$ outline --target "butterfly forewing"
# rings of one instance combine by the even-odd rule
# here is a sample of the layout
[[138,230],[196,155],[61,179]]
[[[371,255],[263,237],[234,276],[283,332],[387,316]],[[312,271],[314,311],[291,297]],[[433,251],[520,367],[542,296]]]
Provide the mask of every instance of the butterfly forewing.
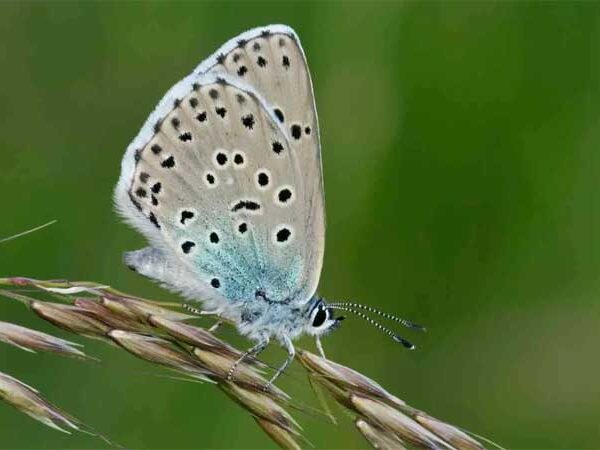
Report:
[[321,270],[324,247],[325,224],[323,188],[318,124],[311,79],[305,57],[298,38],[291,28],[280,26],[250,31],[225,45],[212,59],[212,64],[202,64],[199,70],[214,73],[227,73],[239,82],[246,83],[251,86],[261,95],[278,124],[289,139],[291,150],[298,159],[304,186],[303,192],[305,205],[304,226],[308,237],[307,246],[307,263],[311,268],[305,281],[305,294],[310,296],[316,289]]

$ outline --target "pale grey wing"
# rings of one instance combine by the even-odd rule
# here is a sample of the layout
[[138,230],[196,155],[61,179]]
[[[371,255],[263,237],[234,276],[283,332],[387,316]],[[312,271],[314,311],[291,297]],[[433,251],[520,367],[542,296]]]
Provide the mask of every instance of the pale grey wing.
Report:
[[196,73],[226,73],[239,82],[246,83],[259,93],[290,141],[291,151],[297,157],[304,186],[302,202],[306,205],[303,225],[307,239],[305,244],[308,248],[305,286],[299,297],[307,301],[316,290],[321,271],[324,249],[325,227],[324,197],[321,162],[318,122],[311,79],[304,53],[296,33],[290,27],[279,25],[272,25],[251,30],[231,40],[198,67]]
[[255,93],[238,85],[226,77],[205,76],[183,80],[166,96],[172,103],[169,111],[164,99],[151,119],[156,119],[155,124],[147,123],[134,143],[141,146],[128,150],[115,198],[120,211],[150,239],[155,250],[144,250],[128,255],[128,262],[143,273],[193,297],[201,299],[216,307],[255,300],[258,291],[271,299],[280,301],[296,298],[311,268],[307,266],[305,214],[303,173],[287,138]]

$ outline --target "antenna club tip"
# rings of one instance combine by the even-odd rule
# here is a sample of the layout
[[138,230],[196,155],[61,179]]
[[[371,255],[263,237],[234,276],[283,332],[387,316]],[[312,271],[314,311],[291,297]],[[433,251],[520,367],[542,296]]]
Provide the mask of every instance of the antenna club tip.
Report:
[[414,350],[416,348],[415,345],[403,338],[399,336],[393,336],[394,341],[395,341],[401,344],[406,348],[410,350]]

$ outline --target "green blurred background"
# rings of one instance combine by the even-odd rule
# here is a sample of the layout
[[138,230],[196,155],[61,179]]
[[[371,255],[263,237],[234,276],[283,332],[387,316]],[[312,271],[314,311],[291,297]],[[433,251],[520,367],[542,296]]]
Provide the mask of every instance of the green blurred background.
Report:
[[[330,356],[371,376],[415,407],[493,439],[508,448],[597,448],[600,444],[600,297],[600,255],[598,193],[600,129],[600,5],[596,3],[228,3],[1,3],[0,8],[0,238],[56,218],[58,225],[0,246],[0,275],[94,280],[152,298],[177,299],[121,265],[121,252],[145,245],[142,237],[117,220],[110,200],[124,150],[163,93],[226,40],[251,27],[271,23],[289,23],[300,34],[312,72],[321,124],[328,221],[327,249],[319,293],[333,299],[356,299],[426,324],[429,334],[404,333],[419,345],[409,353],[362,322],[351,320],[324,341]],[[49,399],[128,448],[273,448],[251,418],[214,388],[156,377],[157,369],[100,343],[85,341],[88,352],[104,359],[101,366],[0,347],[1,369],[42,390]],[[0,445],[4,448],[86,448],[102,446],[102,442],[84,435],[67,436],[50,430],[0,403]],[[308,416],[297,415],[311,441],[319,448],[357,448],[367,446],[342,413],[338,428]],[[22,306],[2,300],[0,318],[67,337],[31,315]],[[312,395],[297,364],[280,384],[308,402]],[[232,329],[222,334],[236,345],[248,346]],[[285,354],[275,347],[265,357],[278,362]]]

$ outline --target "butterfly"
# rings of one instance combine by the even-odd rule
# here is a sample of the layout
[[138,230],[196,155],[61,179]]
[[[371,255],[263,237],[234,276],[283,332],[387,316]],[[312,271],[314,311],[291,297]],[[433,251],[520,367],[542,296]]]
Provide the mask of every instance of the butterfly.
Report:
[[192,300],[201,301],[207,311],[233,322],[240,333],[255,343],[230,370],[229,376],[244,358],[257,355],[274,339],[288,351],[288,357],[269,382],[273,382],[293,360],[295,352],[293,340],[304,334],[316,336],[318,350],[325,356],[319,337],[339,326],[343,317],[335,317],[334,309],[357,314],[408,348],[413,345],[360,311],[367,311],[415,329],[420,326],[367,306],[354,303],[328,303],[316,294],[323,261],[325,230],[324,195],[318,121],[311,79],[303,49],[295,30],[285,25],[270,25],[250,30],[230,40],[166,93],[127,149],[122,161],[120,177],[114,195],[116,207],[121,216],[148,239],[150,247],[125,253],[124,262],[133,270]]

